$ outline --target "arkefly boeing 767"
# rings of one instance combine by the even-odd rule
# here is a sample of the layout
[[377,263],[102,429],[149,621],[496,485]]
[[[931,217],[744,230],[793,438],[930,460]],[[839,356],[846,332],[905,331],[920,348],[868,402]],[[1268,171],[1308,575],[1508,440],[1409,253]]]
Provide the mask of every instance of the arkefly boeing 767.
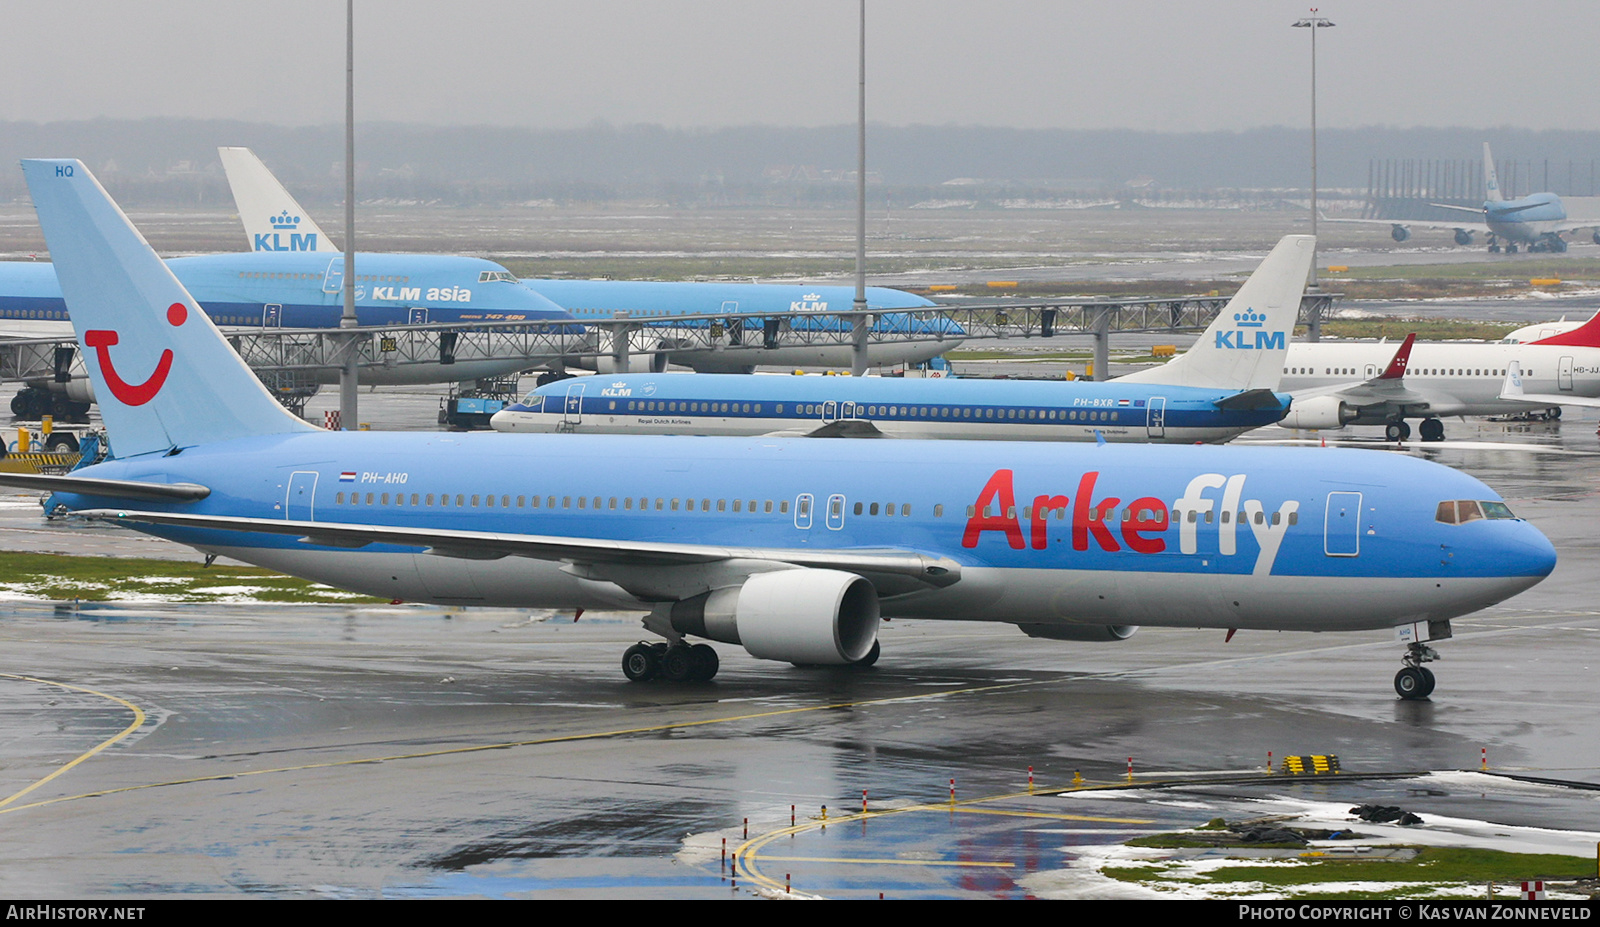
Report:
[[218,554],[385,597],[465,604],[633,609],[663,642],[629,647],[622,668],[632,678],[708,679],[717,669],[716,652],[692,637],[735,643],[757,657],[807,665],[874,662],[881,618],[963,619],[1013,624],[1036,638],[1119,641],[1139,623],[1180,627],[1322,631],[1405,628],[1408,647],[1395,687],[1405,697],[1424,697],[1433,686],[1426,640],[1449,637],[1449,619],[1489,606],[1536,584],[1555,567],[1553,546],[1479,480],[1442,466],[1406,456],[1355,450],[1027,443],[323,432],[279,407],[79,161],[24,161],[25,174],[98,390],[116,457],[62,477],[2,474],[0,482],[52,490],[48,509],[122,524]]

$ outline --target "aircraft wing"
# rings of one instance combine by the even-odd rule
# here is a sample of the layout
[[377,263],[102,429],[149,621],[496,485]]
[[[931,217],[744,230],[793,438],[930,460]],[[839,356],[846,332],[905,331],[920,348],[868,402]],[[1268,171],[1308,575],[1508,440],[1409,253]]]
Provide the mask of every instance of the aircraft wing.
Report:
[[1498,398],[1502,400],[1533,404],[1556,405],[1567,405],[1592,408],[1600,408],[1600,399],[1566,394],[1546,394],[1526,393],[1523,388],[1521,377],[1520,361],[1510,361],[1507,370],[1507,374]]
[[871,422],[858,420],[840,420],[821,425],[812,429],[793,428],[767,433],[765,437],[857,438],[883,438],[887,436]]
[[0,486],[12,486],[20,489],[53,492],[67,492],[119,498],[132,498],[162,501],[195,501],[206,498],[211,492],[208,487],[192,483],[180,483],[172,484],[48,474],[0,472]]
[[[103,521],[270,534],[298,537],[308,544],[353,549],[377,543],[426,548],[433,554],[464,559],[495,559],[516,556],[601,568],[699,567],[731,561],[761,561],[860,573],[876,584],[894,585],[896,593],[908,591],[906,579],[937,588],[951,585],[960,580],[960,565],[951,559],[896,549],[827,550],[729,547],[710,545],[466,531],[110,509],[78,511],[79,516]],[[605,576],[628,589],[626,569]]]
[[1319,221],[1329,223],[1360,224],[1379,225],[1393,227],[1399,226],[1446,230],[1461,230],[1489,234],[1491,230],[1486,222],[1482,220],[1482,210],[1470,210],[1479,217],[1479,221],[1452,221],[1404,219],[1396,220],[1319,217]]

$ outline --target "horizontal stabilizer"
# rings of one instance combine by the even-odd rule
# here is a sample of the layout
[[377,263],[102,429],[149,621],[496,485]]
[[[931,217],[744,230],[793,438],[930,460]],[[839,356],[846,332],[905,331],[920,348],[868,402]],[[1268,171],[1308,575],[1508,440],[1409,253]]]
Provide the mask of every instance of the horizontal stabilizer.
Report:
[[1276,392],[1263,388],[1239,392],[1215,401],[1214,406],[1225,411],[1248,411],[1278,408],[1283,405]]
[[11,486],[21,489],[54,492],[66,492],[111,498],[125,498],[158,501],[196,501],[206,498],[210,493],[210,488],[192,483],[152,483],[139,481],[91,478],[81,476],[19,473],[0,473],[0,485]]

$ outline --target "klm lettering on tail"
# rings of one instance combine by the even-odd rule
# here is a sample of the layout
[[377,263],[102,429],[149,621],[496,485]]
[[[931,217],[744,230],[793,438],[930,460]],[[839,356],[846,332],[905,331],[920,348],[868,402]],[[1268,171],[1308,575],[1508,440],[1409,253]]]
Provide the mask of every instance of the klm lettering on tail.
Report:
[[1250,309],[1243,312],[1234,314],[1233,319],[1238,328],[1215,332],[1215,346],[1220,349],[1265,350],[1284,350],[1286,342],[1283,330],[1273,331],[1262,330],[1266,320],[1266,315]]
[[[294,231],[302,221],[302,217],[291,215],[286,209],[280,214],[270,217],[270,223],[274,231],[270,232],[253,234],[254,251],[300,252],[317,250],[317,234],[313,232],[302,234]],[[289,243],[284,244],[285,237]]]

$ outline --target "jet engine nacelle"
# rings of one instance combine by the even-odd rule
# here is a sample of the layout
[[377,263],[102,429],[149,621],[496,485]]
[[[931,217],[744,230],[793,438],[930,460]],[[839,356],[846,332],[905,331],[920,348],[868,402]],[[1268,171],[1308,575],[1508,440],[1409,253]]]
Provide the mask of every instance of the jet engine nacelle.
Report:
[[73,402],[88,403],[92,404],[96,403],[92,381],[86,377],[76,377],[64,384],[66,397]]
[[1341,428],[1353,421],[1359,416],[1359,412],[1334,396],[1323,396],[1304,400],[1294,399],[1290,412],[1277,424],[1288,429],[1332,429]]
[[1457,245],[1470,245],[1472,242],[1472,231],[1464,229],[1457,229],[1454,233],[1454,240]]
[[620,371],[611,355],[602,355],[581,358],[570,362],[570,366],[596,371],[601,374],[616,374],[621,372],[634,373],[662,373],[667,369],[668,359],[666,353],[657,353],[641,354],[633,353],[628,356],[627,371]]
[[1396,224],[1391,227],[1391,236],[1395,242],[1406,242],[1411,236],[1409,229],[1405,226]]
[[875,642],[880,613],[877,592],[868,580],[853,573],[822,569],[795,569],[753,574],[740,586],[715,590],[671,605],[670,624],[675,631],[742,646],[754,657],[803,664],[838,665],[854,663],[867,656]]
[[1093,642],[1114,642],[1128,639],[1138,630],[1137,626],[1061,625],[1049,624],[1023,624],[1018,627],[1030,637],[1055,640]]

